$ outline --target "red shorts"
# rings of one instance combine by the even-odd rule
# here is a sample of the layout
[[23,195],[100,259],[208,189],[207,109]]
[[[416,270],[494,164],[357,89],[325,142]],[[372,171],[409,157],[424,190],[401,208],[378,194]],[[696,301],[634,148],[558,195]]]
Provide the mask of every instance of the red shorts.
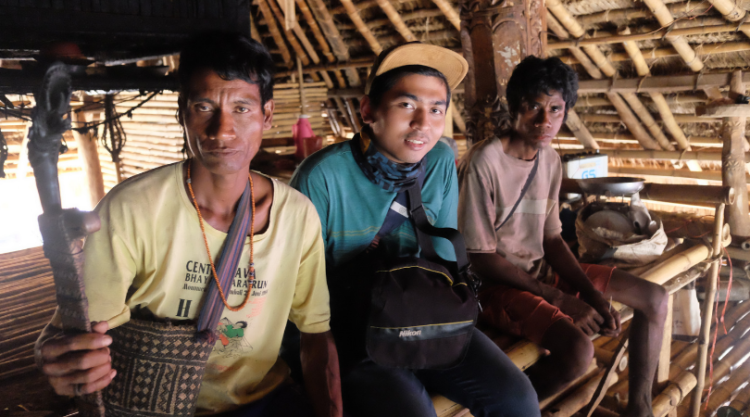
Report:
[[[542,338],[551,325],[561,319],[573,320],[558,308],[548,303],[541,297],[528,292],[501,285],[497,285],[480,292],[479,299],[484,310],[479,316],[479,321],[501,331],[526,338],[537,344],[541,344]],[[587,264],[581,264],[582,269],[597,290],[605,292],[615,268],[610,266]],[[555,274],[553,286],[568,294],[577,294]]]

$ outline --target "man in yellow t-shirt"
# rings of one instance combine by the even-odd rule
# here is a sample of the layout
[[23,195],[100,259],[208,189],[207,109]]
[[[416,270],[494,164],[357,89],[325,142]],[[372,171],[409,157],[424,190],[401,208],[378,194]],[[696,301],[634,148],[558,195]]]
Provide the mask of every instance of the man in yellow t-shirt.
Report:
[[[193,39],[181,54],[180,81],[180,118],[192,158],[133,177],[114,188],[96,207],[103,227],[86,240],[84,274],[91,321],[96,322],[94,334],[61,337],[57,314],[37,343],[37,359],[59,395],[78,395],[101,390],[116,378],[107,346],[114,342],[105,332],[128,321],[135,310],[174,320],[195,319],[200,315],[204,295],[215,283],[212,264],[224,248],[239,200],[248,183],[249,166],[261,143],[263,130],[270,128],[274,106],[272,95],[273,81],[271,56],[261,45],[240,35],[212,34]],[[248,303],[237,312],[225,307],[216,329],[218,338],[207,363],[203,384],[197,400],[198,413],[252,416],[307,415],[341,416],[341,406],[337,356],[329,330],[329,308],[320,220],[312,203],[296,190],[252,171],[250,185],[255,205],[251,231],[245,239],[240,259],[225,305],[238,307],[248,295]],[[302,331],[302,360],[308,400],[290,385],[287,366],[277,358],[287,318]]]

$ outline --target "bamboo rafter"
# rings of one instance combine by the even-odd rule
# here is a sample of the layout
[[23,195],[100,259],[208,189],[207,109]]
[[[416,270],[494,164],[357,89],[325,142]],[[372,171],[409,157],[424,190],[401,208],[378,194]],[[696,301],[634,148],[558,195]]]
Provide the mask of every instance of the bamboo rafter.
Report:
[[[747,13],[744,9],[740,8],[734,1],[724,0],[708,0],[722,15],[727,21],[734,22],[744,21],[746,17]],[[739,29],[747,36],[750,37],[750,27],[743,27]]]
[[457,12],[449,2],[445,0],[432,0],[435,4],[442,12],[446,18],[456,29],[460,31],[461,27],[460,22],[460,18]]
[[[338,61],[345,62],[350,60],[349,50],[334,22],[332,17],[322,0],[309,0],[311,9],[316,19],[330,44],[333,51]],[[361,85],[361,80],[356,70],[352,67],[345,70],[350,86],[355,87]]]
[[322,33],[318,24],[311,12],[305,0],[295,0],[306,22],[313,34],[323,54],[326,58],[328,62],[334,62],[335,58],[332,53],[329,45]]
[[287,68],[291,68],[293,65],[291,55],[287,47],[283,36],[279,30],[268,2],[275,0],[258,0],[258,3],[260,10],[266,21],[269,31],[273,37],[274,41],[281,52],[282,58]]
[[383,11],[389,19],[393,24],[396,29],[407,42],[412,42],[417,40],[413,33],[406,25],[399,15],[398,11],[394,7],[389,0],[377,0],[378,4]]
[[[623,122],[645,149],[660,149],[666,145],[666,150],[671,145],[659,130],[662,137],[657,136],[658,142],[654,140],[641,124],[619,94],[607,91],[606,95],[615,107]],[[579,38],[585,35],[585,31],[559,0],[547,0],[547,7],[558,20],[561,25],[573,36]],[[610,78],[616,76],[616,71],[596,45],[584,46],[585,51],[597,66],[601,72],[590,72],[591,78],[601,78],[602,74]],[[624,93],[623,96],[638,114],[644,118],[653,135],[655,124],[653,120],[646,117],[648,113],[638,99],[633,93]]]
[[[661,39],[667,34],[668,28],[664,28],[656,31],[626,35],[621,35],[594,37],[572,41],[565,41],[548,43],[548,49],[561,49],[568,48],[572,46],[582,46],[621,43],[627,41],[640,41]],[[750,29],[750,23],[744,23],[740,25],[732,24],[703,26],[674,29],[670,31],[667,37],[672,36],[683,36],[713,34],[735,32],[739,27],[741,30],[746,28]],[[742,42],[737,45],[743,45],[746,43]],[[679,49],[673,48],[679,53]]]
[[[685,149],[689,150],[690,146],[682,130],[677,124],[671,111],[664,97],[660,92],[650,93],[650,96],[657,108],[665,125],[674,139],[678,144],[679,149]],[[626,50],[631,57],[634,65],[639,76],[643,77],[651,75],[650,70],[639,48],[634,42],[629,41],[622,43]],[[630,28],[624,27],[618,33],[625,35],[630,34]]]
[[364,38],[374,53],[378,55],[382,52],[383,48],[364,22],[355,6],[351,0],[341,0],[342,5],[344,6],[348,15],[360,33]]

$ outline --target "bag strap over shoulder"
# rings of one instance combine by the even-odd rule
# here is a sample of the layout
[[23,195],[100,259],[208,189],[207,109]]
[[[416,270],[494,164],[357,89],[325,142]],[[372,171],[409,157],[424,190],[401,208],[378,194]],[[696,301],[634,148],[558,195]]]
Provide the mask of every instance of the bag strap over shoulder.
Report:
[[511,217],[515,211],[528,190],[529,187],[536,174],[539,162],[540,156],[538,151],[537,155],[534,161],[534,164],[524,185],[522,189],[518,199],[503,222],[499,226],[495,228],[495,231],[499,230]]
[[434,261],[441,260],[435,250],[430,236],[433,236],[447,239],[452,243],[455,252],[458,271],[462,271],[469,265],[465,242],[462,235],[456,230],[451,228],[439,228],[432,225],[428,219],[423,205],[420,186],[417,184],[407,189],[409,204],[409,211],[414,222],[419,246],[428,260]]
[[[252,193],[248,182],[240,199],[235,216],[228,232],[224,247],[216,262],[217,279],[225,294],[229,294],[232,285],[233,279],[238,267],[245,241],[253,219],[250,208]],[[198,331],[205,331],[214,332],[220,320],[225,308],[216,286],[209,281],[204,303],[198,319]]]

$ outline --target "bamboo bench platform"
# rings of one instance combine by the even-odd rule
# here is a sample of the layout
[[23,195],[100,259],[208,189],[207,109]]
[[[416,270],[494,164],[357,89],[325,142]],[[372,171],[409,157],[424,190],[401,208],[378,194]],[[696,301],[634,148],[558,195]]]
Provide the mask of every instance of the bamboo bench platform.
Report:
[[[5,387],[6,395],[0,397],[0,414],[32,416],[46,410],[56,412],[45,415],[53,415],[71,410],[72,402],[68,399],[55,395],[45,378],[36,370],[33,357],[33,345],[40,331],[52,316],[56,305],[53,282],[50,267],[40,248],[0,255],[0,363],[0,388]],[[677,357],[679,361],[676,365],[667,360],[665,365],[660,364],[660,372],[667,376],[660,379],[661,385],[666,387],[665,392],[673,385],[682,390],[676,399],[672,391],[665,393],[668,406],[663,408],[669,411],[684,398],[692,387],[679,380],[685,369],[695,362],[695,345],[677,341],[671,342],[671,327],[667,336],[663,357],[670,358]],[[599,369],[594,362],[588,372],[552,401],[544,401],[545,417],[564,417],[572,415],[579,407],[569,413],[570,405],[559,413],[560,405],[572,398],[577,402],[572,408],[585,405],[593,392],[590,386],[598,383]],[[544,350],[530,342],[504,336],[490,330],[485,331],[507,354],[520,369],[525,370],[545,354]],[[703,270],[695,266],[703,259],[695,261],[691,258],[673,271],[674,278],[664,285],[673,292],[698,277]],[[433,402],[439,417],[469,416],[468,410],[442,396],[433,396]],[[613,384],[605,401],[606,405],[615,408],[623,406],[622,398],[628,394],[625,379],[618,382],[609,381]],[[602,337],[594,341],[598,352],[614,349],[617,344],[617,339]],[[661,262],[676,257],[686,258],[685,252],[691,249],[681,248],[664,256]],[[621,310],[624,322],[632,317],[632,311],[625,308]],[[750,309],[748,303],[736,308],[747,313]],[[725,339],[737,341],[745,334],[735,334],[735,339]],[[750,327],[750,317],[741,322]],[[729,318],[727,328],[733,325],[734,318]],[[656,396],[655,402],[662,396]]]

